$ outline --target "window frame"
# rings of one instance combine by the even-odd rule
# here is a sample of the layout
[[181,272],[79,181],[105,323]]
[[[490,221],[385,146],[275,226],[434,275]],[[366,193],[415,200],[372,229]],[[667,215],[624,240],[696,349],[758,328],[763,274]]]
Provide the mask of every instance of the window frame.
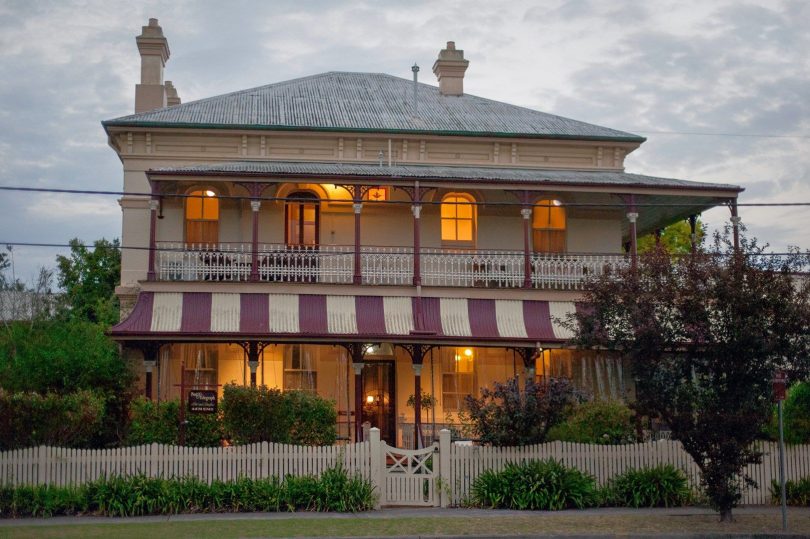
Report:
[[[568,215],[564,206],[554,204],[555,200],[559,203],[560,199],[554,197],[550,197],[535,201],[532,207],[532,220],[531,227],[532,251],[535,253],[541,253],[554,254],[567,252]],[[548,221],[547,226],[537,226],[537,218],[538,210],[548,210]],[[554,222],[551,214],[556,211],[561,213],[562,217],[562,226],[553,226]],[[538,245],[538,234],[546,234],[547,238],[546,245]],[[552,248],[552,243],[557,243],[554,239],[553,235],[560,235],[561,239],[559,248]]]
[[[475,197],[467,193],[457,192],[451,192],[445,194],[442,198],[440,206],[440,238],[442,246],[448,247],[469,248],[475,248],[477,241],[477,206]],[[453,220],[455,236],[457,239],[459,230],[458,225],[460,221],[470,221],[471,233],[471,240],[445,239],[444,234],[444,222]],[[471,218],[458,218],[458,208],[463,205],[458,203],[458,200],[454,202],[445,202],[450,198],[466,200],[470,208]],[[445,203],[449,207],[453,207],[454,215],[449,217],[444,216]]]
[[[221,214],[220,194],[214,189],[208,186],[199,186],[187,191],[183,207],[184,226],[183,231],[185,245],[197,245],[214,246],[219,244],[219,225]],[[201,239],[209,233],[203,226],[207,223],[213,223],[213,241],[191,241],[189,237],[189,228],[191,224],[200,224],[201,229],[200,234]],[[189,201],[200,198],[200,217],[189,218]],[[215,203],[216,219],[205,219],[207,199]],[[207,191],[213,192],[214,196],[206,196]],[[200,192],[200,196],[195,195]]]

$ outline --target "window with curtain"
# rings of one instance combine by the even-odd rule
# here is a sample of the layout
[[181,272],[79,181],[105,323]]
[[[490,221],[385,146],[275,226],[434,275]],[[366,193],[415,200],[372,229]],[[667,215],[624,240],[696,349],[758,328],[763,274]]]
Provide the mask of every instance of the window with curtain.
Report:
[[286,204],[286,240],[288,245],[301,246],[314,246],[318,244],[319,232],[319,200],[315,195],[305,192],[297,192],[292,194]]
[[216,244],[219,240],[218,234],[219,214],[219,202],[215,192],[211,190],[197,190],[190,193],[185,202],[185,235],[187,244]]
[[317,355],[318,351],[316,346],[298,345],[287,345],[285,352],[284,359],[284,371],[283,390],[296,390],[307,391],[313,393],[317,393]]
[[443,243],[462,246],[473,246],[475,242],[476,209],[472,198],[467,195],[450,193],[442,199],[441,210],[441,238]]
[[558,200],[547,199],[537,202],[534,207],[532,224],[533,234],[533,247],[535,252],[544,253],[561,253],[566,251],[566,211]]
[[443,348],[442,367],[442,405],[445,412],[458,412],[464,409],[465,400],[468,395],[477,395],[475,360],[475,350],[471,348]]

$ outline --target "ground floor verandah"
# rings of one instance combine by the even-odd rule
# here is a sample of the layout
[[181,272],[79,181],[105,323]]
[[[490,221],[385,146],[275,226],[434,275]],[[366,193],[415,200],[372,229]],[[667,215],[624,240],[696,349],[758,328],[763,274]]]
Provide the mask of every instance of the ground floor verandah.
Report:
[[409,448],[431,442],[438,429],[458,422],[467,395],[479,396],[481,389],[517,376],[523,383],[527,378],[566,377],[588,398],[609,399],[632,398],[633,386],[628,365],[609,353],[569,349],[565,342],[572,336],[563,321],[581,307],[573,302],[532,300],[340,295],[191,292],[142,292],[128,318],[112,329],[111,334],[128,349],[142,353],[144,390],[148,397],[162,400],[180,397],[183,388],[205,388],[221,392],[224,384],[261,385],[278,389],[308,391],[334,401],[338,414],[338,434],[345,440],[363,439],[363,425],[380,428],[382,437],[392,445]]

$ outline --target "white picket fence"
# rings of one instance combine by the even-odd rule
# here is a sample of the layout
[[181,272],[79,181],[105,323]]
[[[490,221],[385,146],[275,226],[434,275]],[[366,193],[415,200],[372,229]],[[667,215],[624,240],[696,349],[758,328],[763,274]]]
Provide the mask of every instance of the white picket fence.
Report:
[[[105,476],[143,474],[152,477],[172,477],[195,476],[205,481],[232,480],[242,476],[258,479],[272,476],[317,475],[340,463],[351,473],[362,475],[372,481],[383,498],[381,504],[406,504],[411,497],[417,505],[432,504],[446,506],[459,504],[467,497],[476,478],[486,470],[502,470],[506,463],[552,458],[593,475],[600,486],[623,471],[662,464],[671,464],[684,471],[693,487],[699,484],[698,468],[678,442],[668,440],[624,445],[599,445],[553,442],[531,446],[499,448],[451,443],[449,430],[442,430],[428,466],[403,466],[400,457],[392,458],[392,448],[381,442],[378,429],[371,429],[370,441],[338,446],[313,447],[266,443],[219,448],[192,448],[156,444],[116,449],[84,450],[48,447],[43,446],[0,453],[0,484],[18,485],[29,484],[76,485]],[[746,472],[758,482],[758,487],[745,489],[742,502],[747,505],[771,504],[769,489],[772,480],[778,478],[778,449],[776,443],[759,443],[758,448],[765,453],[761,464],[749,466]],[[810,476],[810,445],[793,445],[786,449],[786,477],[793,480]],[[429,499],[400,493],[391,485],[409,484],[396,474],[422,474],[413,479],[435,481]],[[402,456],[414,452],[398,451]]]

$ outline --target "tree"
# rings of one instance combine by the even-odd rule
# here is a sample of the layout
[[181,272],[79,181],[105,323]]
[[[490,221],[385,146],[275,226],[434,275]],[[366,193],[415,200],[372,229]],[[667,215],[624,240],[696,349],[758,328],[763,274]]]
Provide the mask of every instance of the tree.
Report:
[[568,320],[581,346],[600,346],[621,351],[631,358],[637,385],[638,408],[644,413],[662,418],[697,464],[707,496],[723,522],[731,519],[732,510],[741,499],[741,479],[748,483],[753,481],[742,473],[746,465],[759,462],[761,456],[752,446],[770,417],[771,380],[776,370],[785,369],[793,380],[807,376],[810,347],[810,283],[795,281],[794,274],[809,265],[810,254],[793,249],[788,256],[768,256],[755,240],[741,239],[741,251],[734,250],[726,232],[715,236],[712,246],[691,256],[672,258],[662,248],[640,257],[637,271],[630,268],[589,281],[584,300],[591,305]]
[[[687,254],[691,252],[691,228],[687,220],[680,220],[666,227],[661,231],[660,244],[669,254]],[[657,243],[654,234],[649,234],[638,238],[638,253],[647,253],[655,250]],[[706,235],[706,226],[699,218],[696,223],[696,241],[697,245],[701,245]]]
[[574,391],[570,381],[565,378],[549,378],[540,384],[531,379],[526,381],[525,389],[521,391],[518,377],[512,377],[504,383],[494,382],[492,389],[482,388],[480,398],[466,396],[466,409],[463,413],[463,419],[482,443],[498,446],[520,446],[544,442],[549,429],[564,420],[566,410],[574,401]]
[[102,239],[95,241],[92,249],[88,249],[76,238],[69,242],[71,250],[70,256],[57,255],[58,275],[58,285],[64,289],[66,303],[69,308],[69,316],[107,325],[117,322],[119,316],[115,288],[119,281],[121,260],[120,247],[118,240],[109,241]]

